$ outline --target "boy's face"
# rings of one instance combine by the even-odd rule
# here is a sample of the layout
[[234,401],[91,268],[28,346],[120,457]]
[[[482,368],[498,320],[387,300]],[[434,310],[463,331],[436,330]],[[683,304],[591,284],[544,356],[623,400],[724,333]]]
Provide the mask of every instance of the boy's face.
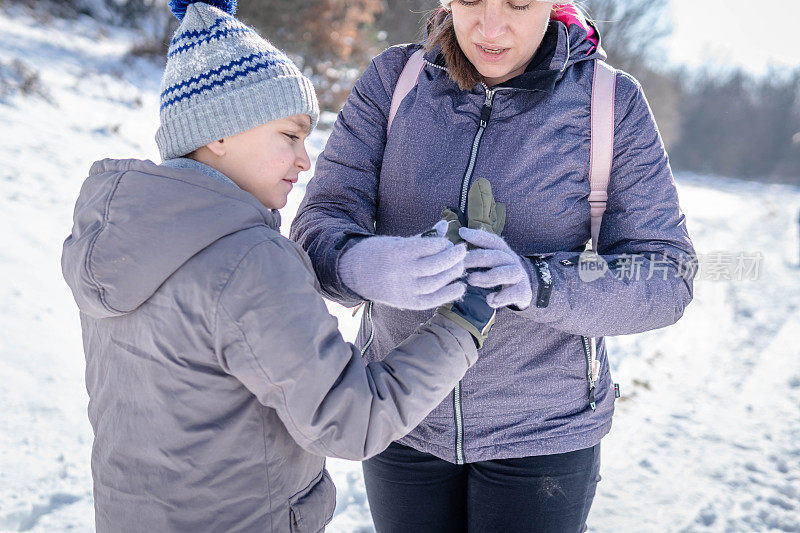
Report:
[[310,160],[303,143],[310,132],[311,124],[309,115],[297,115],[273,121],[213,143],[207,146],[216,156],[212,165],[223,173],[243,189],[251,193],[265,206],[272,209],[280,209],[286,205],[288,195],[297,181],[300,172],[310,170]]

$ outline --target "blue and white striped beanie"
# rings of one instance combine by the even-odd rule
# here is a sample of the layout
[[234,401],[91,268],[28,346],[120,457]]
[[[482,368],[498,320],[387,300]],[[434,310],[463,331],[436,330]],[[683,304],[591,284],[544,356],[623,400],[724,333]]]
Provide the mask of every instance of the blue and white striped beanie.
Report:
[[312,83],[285,54],[234,17],[236,0],[206,0],[202,2],[187,0],[170,0],[170,7],[181,23],[171,42],[161,88],[160,111],[160,126],[156,134],[156,142],[163,160],[184,156],[213,141],[237,134],[277,119],[300,114],[310,115],[313,129],[319,116],[319,106]]

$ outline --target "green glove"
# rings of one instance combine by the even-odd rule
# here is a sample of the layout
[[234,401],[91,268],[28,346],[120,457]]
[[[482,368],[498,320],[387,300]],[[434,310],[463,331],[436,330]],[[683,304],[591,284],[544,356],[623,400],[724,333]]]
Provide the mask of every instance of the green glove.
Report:
[[465,215],[457,208],[445,208],[442,213],[442,219],[448,222],[448,230],[445,237],[455,244],[464,242],[457,231],[462,227],[467,227],[471,229],[481,229],[495,234],[500,235],[504,227],[506,219],[506,209],[505,205],[494,200],[490,182],[484,178],[478,178],[471,186],[468,192],[467,214]]
[[505,204],[496,202],[493,196],[491,185],[487,179],[483,178],[479,178],[474,181],[469,190],[468,195],[467,212],[468,228],[473,229],[481,229],[495,234],[500,235],[505,225],[506,217],[506,208]]
[[[442,219],[448,221],[448,230],[445,237],[455,244],[464,242],[459,233],[460,227],[467,227],[471,229],[482,229],[499,235],[504,228],[506,216],[505,204],[495,202],[489,181],[479,177],[471,186],[468,194],[467,217],[457,208],[445,208],[442,213]],[[439,307],[436,312],[454,321],[469,331],[473,336],[479,349],[482,345],[495,321],[496,311],[486,303],[486,296],[491,290],[467,285],[466,293],[461,300]]]

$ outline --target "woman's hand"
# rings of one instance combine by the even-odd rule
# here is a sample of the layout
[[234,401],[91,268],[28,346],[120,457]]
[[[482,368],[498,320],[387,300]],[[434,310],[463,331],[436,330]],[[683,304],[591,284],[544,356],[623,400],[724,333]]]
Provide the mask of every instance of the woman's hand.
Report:
[[512,305],[521,310],[530,306],[533,296],[530,278],[527,270],[523,264],[523,259],[511,249],[502,237],[486,231],[466,228],[461,228],[458,233],[464,240],[477,248],[468,252],[464,262],[465,269],[479,269],[470,272],[467,278],[468,284],[483,288],[500,288],[487,296],[486,301],[493,309]]
[[397,308],[413,310],[428,310],[459,299],[464,295],[466,287],[460,279],[465,273],[464,259],[467,253],[465,244],[455,245],[442,236],[447,232],[447,223],[442,221],[435,226],[436,236],[421,236],[407,237],[379,236],[369,237],[356,244],[342,256],[339,262],[339,274],[346,286],[366,300],[382,303]]

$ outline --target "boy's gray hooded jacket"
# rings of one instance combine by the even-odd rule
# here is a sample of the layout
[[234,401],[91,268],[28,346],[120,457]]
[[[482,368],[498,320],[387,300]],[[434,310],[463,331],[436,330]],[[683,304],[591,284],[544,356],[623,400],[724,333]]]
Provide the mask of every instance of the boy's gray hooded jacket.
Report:
[[[523,257],[545,256],[552,283],[548,306],[536,307],[545,285],[530,268],[535,301],[525,310],[500,309],[479,361],[462,380],[460,398],[450,397],[400,442],[455,463],[566,452],[595,445],[610,429],[615,393],[602,340],[597,351],[600,364],[595,411],[589,405],[585,336],[632,334],[676,323],[692,298],[694,251],[688,235],[665,150],[641,86],[627,74],[617,73],[614,155],[608,202],[599,237],[599,253],[612,265],[604,277],[588,283],[581,280],[577,257],[590,238],[590,115],[594,59],[605,58],[581,26],[551,22],[542,44],[525,73],[493,89],[490,103],[484,84],[464,92],[451,80],[435,50],[428,55],[417,85],[402,102],[388,136],[386,130],[391,98],[401,70],[418,45],[395,46],[374,59],[355,87],[338,117],[290,234],[309,253],[326,295],[346,305],[355,305],[361,298],[341,282],[337,261],[358,239],[374,234],[410,236],[439,220],[443,207],[458,207],[464,179],[488,178],[497,200],[507,205],[507,222],[502,237]],[[367,361],[379,361],[430,312],[410,312],[375,304],[367,307],[357,345],[366,346]]]
[[218,532],[318,531],[332,518],[335,502],[335,489],[324,467],[324,455],[360,460],[377,453],[418,424],[444,397],[478,356],[470,334],[438,315],[392,351],[383,363],[366,364],[355,347],[344,342],[318,291],[318,284],[305,252],[278,233],[279,217],[245,191],[194,170],[167,168],[149,162],[104,160],[94,164],[76,205],[72,235],[64,243],[62,270],[81,311],[90,419],[95,433],[92,461],[97,530],[101,532],[158,531]]

